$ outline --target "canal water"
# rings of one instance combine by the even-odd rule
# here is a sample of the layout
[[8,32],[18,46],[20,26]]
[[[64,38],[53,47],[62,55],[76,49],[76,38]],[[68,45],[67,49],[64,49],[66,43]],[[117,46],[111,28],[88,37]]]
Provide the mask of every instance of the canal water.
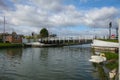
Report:
[[104,75],[102,71],[103,77],[102,77],[100,71],[99,72],[95,65],[88,61],[89,60],[92,53],[92,50],[90,45],[79,45],[77,46],[70,46],[53,48],[49,47],[51,48],[14,48],[0,49],[0,80],[104,80]]

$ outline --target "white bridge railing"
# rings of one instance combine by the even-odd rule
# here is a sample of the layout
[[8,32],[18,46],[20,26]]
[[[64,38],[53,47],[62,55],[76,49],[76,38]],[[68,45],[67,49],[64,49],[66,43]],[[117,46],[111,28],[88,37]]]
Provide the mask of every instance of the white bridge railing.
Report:
[[[85,37],[54,37],[42,38],[42,40],[80,40],[84,39],[88,40],[89,39],[93,39],[92,35],[91,37],[87,37],[83,36]],[[39,41],[41,40],[40,38]]]
[[74,36],[68,36],[70,37],[66,36],[68,37],[51,37],[39,39],[23,39],[23,43],[33,42],[37,42],[42,40],[47,41],[62,41],[60,40],[65,41],[71,41],[71,39],[74,43],[75,40],[81,41],[82,40],[86,40],[93,39],[93,36],[88,36],[90,37],[86,36],[88,37],[84,36],[76,36],[78,37]]

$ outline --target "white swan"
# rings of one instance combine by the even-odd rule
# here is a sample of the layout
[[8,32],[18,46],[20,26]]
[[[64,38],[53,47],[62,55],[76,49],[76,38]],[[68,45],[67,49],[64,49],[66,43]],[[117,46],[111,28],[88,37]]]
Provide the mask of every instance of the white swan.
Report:
[[96,63],[100,63],[106,61],[106,59],[105,54],[101,53],[100,56],[96,55],[91,56],[91,59],[89,61]]

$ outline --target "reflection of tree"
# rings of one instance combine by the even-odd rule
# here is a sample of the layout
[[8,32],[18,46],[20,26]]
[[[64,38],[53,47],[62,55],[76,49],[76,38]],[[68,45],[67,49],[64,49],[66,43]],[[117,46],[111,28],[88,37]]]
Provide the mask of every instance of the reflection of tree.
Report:
[[99,64],[93,63],[93,65],[97,70],[99,77],[100,80],[108,80],[107,74],[105,72],[103,68],[103,65]]
[[98,64],[94,63],[91,64],[96,68]]
[[48,55],[48,48],[41,48],[41,51],[40,58],[45,59],[47,59]]
[[9,48],[11,49],[7,49],[7,56],[11,58],[17,57],[21,58],[22,54],[22,48]]
[[104,71],[103,67],[100,65],[98,65],[98,69],[99,75],[100,80],[108,80],[108,79],[105,72]]

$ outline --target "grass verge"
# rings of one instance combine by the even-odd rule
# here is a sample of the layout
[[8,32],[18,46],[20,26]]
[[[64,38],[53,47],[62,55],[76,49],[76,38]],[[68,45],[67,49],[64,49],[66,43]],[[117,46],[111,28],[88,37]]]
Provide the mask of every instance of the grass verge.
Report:
[[119,66],[118,62],[119,56],[117,53],[105,52],[104,52],[107,59],[108,63],[104,65],[107,67],[107,68],[113,70],[111,69],[118,68],[118,64]]
[[118,40],[116,39],[98,39],[100,40],[109,42],[113,42],[118,43]]
[[0,43],[0,48],[4,48],[15,47],[22,47],[24,45],[20,44],[17,44],[13,43],[15,44],[7,43]]

